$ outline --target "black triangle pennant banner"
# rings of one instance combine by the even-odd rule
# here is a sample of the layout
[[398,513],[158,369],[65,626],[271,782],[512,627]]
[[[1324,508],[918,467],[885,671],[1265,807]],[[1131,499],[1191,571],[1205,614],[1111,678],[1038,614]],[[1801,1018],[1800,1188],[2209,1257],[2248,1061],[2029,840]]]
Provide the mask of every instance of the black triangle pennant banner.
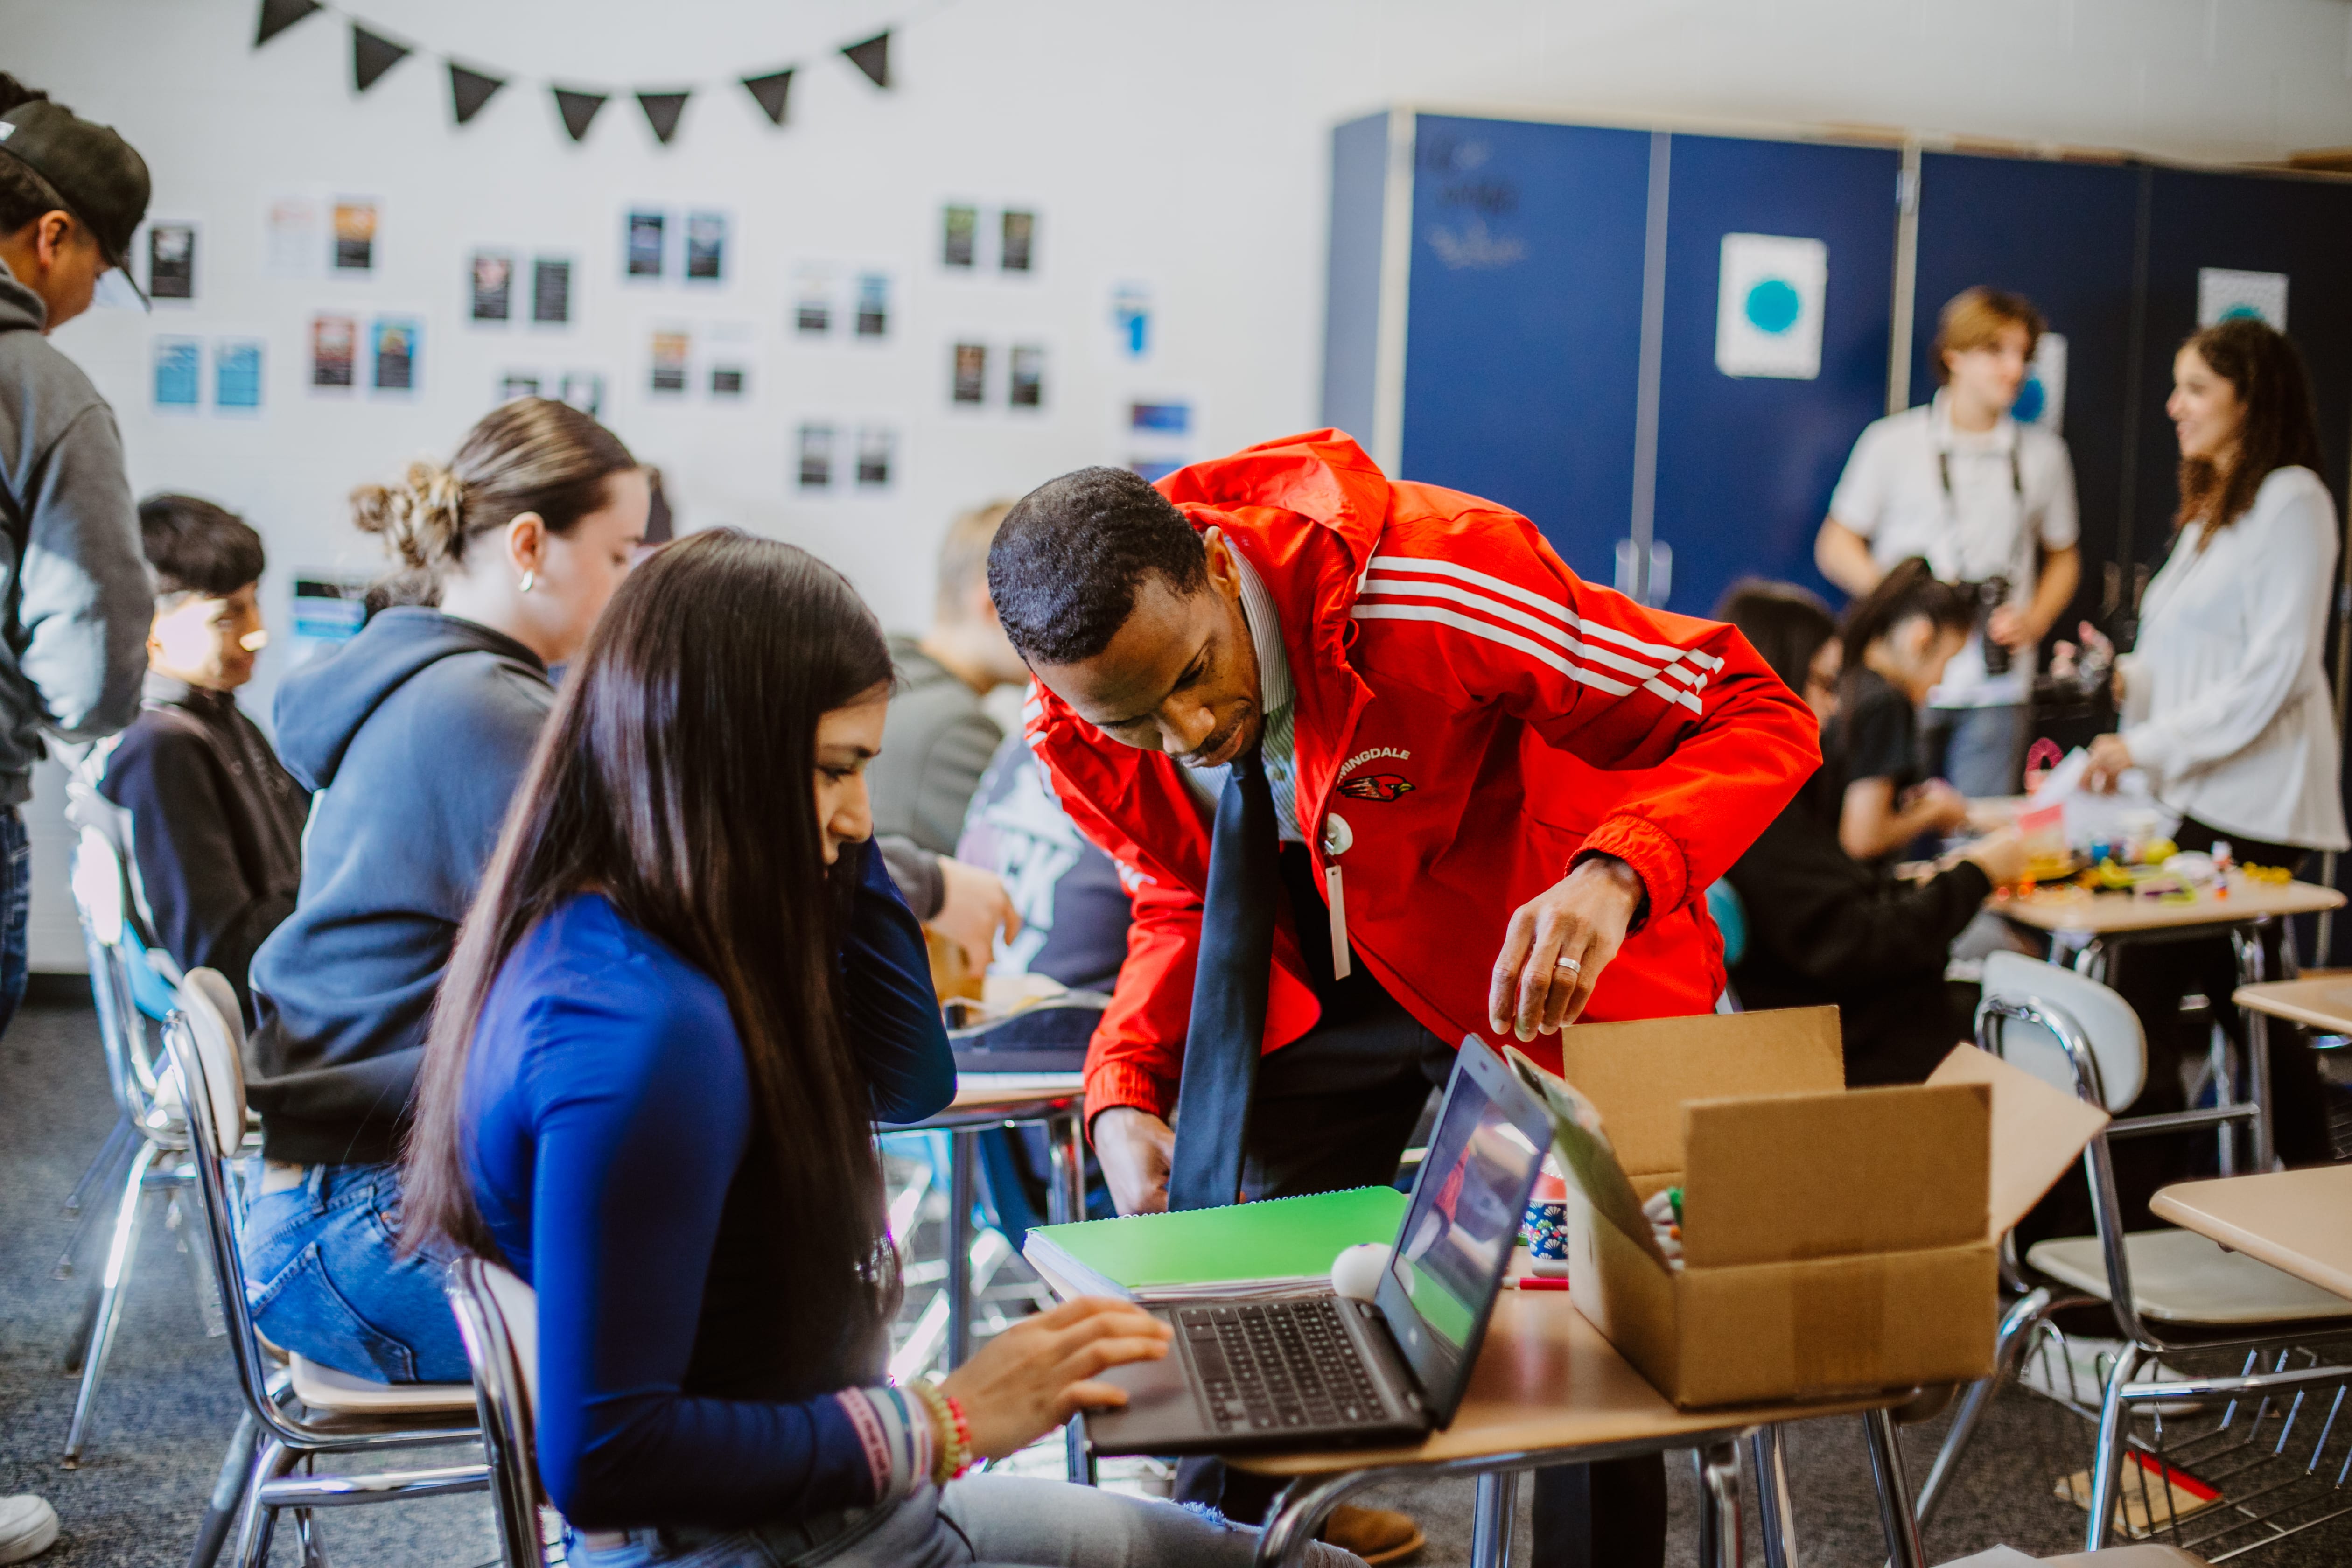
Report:
[[690,94],[685,91],[640,92],[635,95],[658,141],[665,145],[669,143],[677,130],[680,116]]
[[352,64],[355,90],[364,93],[389,70],[412,52],[410,48],[378,35],[355,23],[352,25]]
[[886,31],[865,41],[844,47],[840,51],[878,88],[887,89],[890,85],[888,65],[888,47],[891,34]]
[[567,131],[575,142],[583,141],[595,115],[607,100],[608,95],[589,93],[553,87],[552,91]]
[[497,91],[506,84],[505,79],[472,70],[451,61],[447,63],[454,116],[457,123],[462,125],[468,123]]
[[324,8],[319,0],[262,0],[254,47],[257,48],[289,27]]
[[792,68],[761,76],[742,79],[742,83],[772,123],[779,126],[785,122],[789,90],[793,74]]

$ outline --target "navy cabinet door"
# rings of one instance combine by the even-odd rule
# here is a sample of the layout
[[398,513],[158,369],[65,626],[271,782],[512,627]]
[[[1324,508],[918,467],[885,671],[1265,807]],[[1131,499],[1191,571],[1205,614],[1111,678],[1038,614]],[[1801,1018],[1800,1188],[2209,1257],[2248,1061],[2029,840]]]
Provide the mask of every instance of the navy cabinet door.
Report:
[[1910,401],[1926,403],[1937,388],[1932,346],[1942,305],[1968,287],[1982,285],[2023,294],[2042,312],[2050,331],[2065,337],[2067,364],[2061,427],[2075,469],[2082,531],[2083,581],[2074,613],[2061,616],[2053,634],[2072,638],[2078,617],[2098,607],[2106,565],[2128,559],[2120,519],[2127,421],[2135,255],[2143,170],[2121,165],[2053,163],[1933,153],[1923,157],[1917,227],[1916,283]]
[[[1891,321],[1899,155],[1886,149],[1679,135],[1672,137],[1654,532],[1675,552],[1668,608],[1704,616],[1733,580],[1751,573],[1825,587],[1812,566],[1812,543],[1847,455],[1864,426],[1885,412]],[[1812,380],[1728,376],[1716,368],[1717,308],[1722,239],[1729,232],[1810,237],[1827,243],[1828,268],[1820,374]]]
[[1606,584],[1630,518],[1650,134],[1637,132],[1423,115],[1416,128],[1401,477],[1475,493],[1530,517],[1578,574]]

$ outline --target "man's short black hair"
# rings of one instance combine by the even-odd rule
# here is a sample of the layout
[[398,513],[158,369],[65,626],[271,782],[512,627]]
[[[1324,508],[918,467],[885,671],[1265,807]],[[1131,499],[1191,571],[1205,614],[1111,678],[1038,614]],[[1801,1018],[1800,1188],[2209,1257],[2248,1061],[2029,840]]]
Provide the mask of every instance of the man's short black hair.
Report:
[[1005,632],[1022,656],[1031,662],[1066,666],[1100,654],[1132,613],[1139,590],[1148,576],[1158,575],[1179,595],[1197,592],[1207,581],[1205,545],[1181,511],[1147,481],[1129,470],[1096,466],[1062,476],[1033,490],[1013,506],[996,532],[988,558],[989,590]]
[[159,598],[195,593],[210,597],[225,597],[259,580],[267,565],[263,543],[257,532],[236,515],[214,503],[185,495],[164,493],[145,498],[138,507],[145,555],[157,573]]

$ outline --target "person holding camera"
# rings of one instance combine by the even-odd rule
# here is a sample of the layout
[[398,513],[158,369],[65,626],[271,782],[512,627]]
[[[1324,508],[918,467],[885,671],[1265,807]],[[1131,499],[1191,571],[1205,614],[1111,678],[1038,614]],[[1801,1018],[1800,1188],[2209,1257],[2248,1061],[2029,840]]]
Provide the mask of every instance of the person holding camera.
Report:
[[2039,311],[2021,296],[1978,286],[1963,291],[1943,308],[1931,353],[1940,389],[1931,403],[1876,420],[1858,437],[1816,542],[1816,562],[1825,577],[1853,595],[1867,595],[1899,561],[1924,556],[1938,578],[1970,589],[1978,605],[1975,628],[1929,698],[1921,722],[1927,775],[1947,778],[1966,797],[2002,796],[2018,793],[2030,716],[2035,649],[2072,600],[2080,576],[2076,498],[2068,448],[2055,433],[2011,416],[2044,326]]

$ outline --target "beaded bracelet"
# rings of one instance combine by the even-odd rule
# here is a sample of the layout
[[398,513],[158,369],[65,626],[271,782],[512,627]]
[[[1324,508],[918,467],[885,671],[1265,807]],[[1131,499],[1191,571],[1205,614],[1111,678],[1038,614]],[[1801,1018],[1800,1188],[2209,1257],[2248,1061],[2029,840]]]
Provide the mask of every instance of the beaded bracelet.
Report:
[[968,1471],[973,1460],[969,1425],[959,1402],[943,1392],[935,1382],[919,1381],[906,1386],[924,1405],[931,1418],[936,1441],[932,1478],[935,1484],[942,1486]]

